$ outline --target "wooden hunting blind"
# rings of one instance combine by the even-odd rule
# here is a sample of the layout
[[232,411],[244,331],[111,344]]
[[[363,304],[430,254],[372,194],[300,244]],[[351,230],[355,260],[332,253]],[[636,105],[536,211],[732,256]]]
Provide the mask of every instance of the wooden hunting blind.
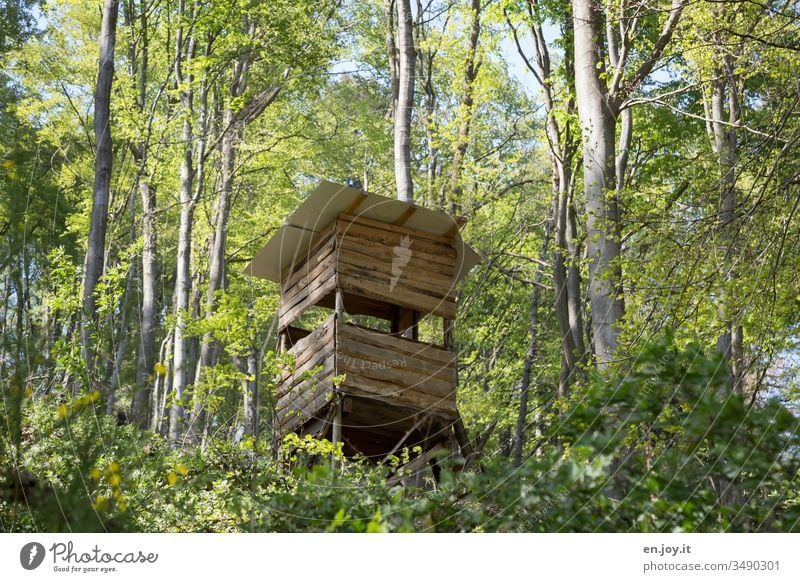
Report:
[[[279,347],[294,354],[294,368],[285,371],[278,385],[274,424],[276,442],[290,432],[319,435],[344,444],[344,452],[379,459],[404,447],[420,446],[426,451],[450,440],[454,423],[460,423],[456,406],[457,357],[452,344],[452,326],[456,311],[456,284],[480,259],[461,239],[458,221],[443,213],[329,182],[323,182],[288,219],[246,269],[249,274],[269,279],[280,284]],[[419,342],[419,321],[426,316],[442,318],[441,343]],[[314,307],[333,310],[324,320],[316,309],[316,328],[304,329],[303,318]]]

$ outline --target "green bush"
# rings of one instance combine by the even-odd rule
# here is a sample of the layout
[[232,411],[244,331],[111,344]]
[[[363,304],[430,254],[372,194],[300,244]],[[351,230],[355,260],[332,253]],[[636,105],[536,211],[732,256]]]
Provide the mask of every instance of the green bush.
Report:
[[[678,349],[669,336],[643,349],[631,370],[610,380],[597,377],[571,396],[520,468],[501,457],[489,457],[462,473],[447,457],[438,460],[443,473],[438,483],[424,489],[387,485],[401,458],[381,467],[345,457],[326,440],[288,438],[280,461],[273,460],[268,439],[233,444],[221,438],[209,439],[206,449],[172,451],[162,437],[117,423],[104,414],[98,391],[70,399],[51,396],[38,397],[6,387],[2,440],[3,496],[0,500],[0,524],[5,531],[528,531],[794,531],[798,529],[798,419],[774,399],[754,405],[728,393],[721,359],[694,346]],[[9,493],[22,474],[36,477],[23,496]]]

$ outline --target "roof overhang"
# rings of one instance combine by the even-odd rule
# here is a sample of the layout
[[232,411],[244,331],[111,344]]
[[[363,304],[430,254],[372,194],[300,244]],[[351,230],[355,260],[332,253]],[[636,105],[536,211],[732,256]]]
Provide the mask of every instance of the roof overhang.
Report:
[[248,274],[280,283],[282,274],[287,267],[305,258],[316,235],[327,227],[342,213],[402,226],[438,235],[452,237],[457,253],[456,283],[481,261],[480,256],[463,241],[458,231],[461,222],[446,213],[429,209],[346,186],[326,181],[322,182],[286,220],[261,251],[254,257],[244,271]]

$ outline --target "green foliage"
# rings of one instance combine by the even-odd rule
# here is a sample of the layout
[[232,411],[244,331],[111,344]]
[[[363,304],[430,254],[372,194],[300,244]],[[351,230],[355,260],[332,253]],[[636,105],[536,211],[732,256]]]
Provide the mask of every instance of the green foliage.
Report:
[[596,378],[569,399],[533,454],[517,469],[497,456],[460,473],[447,457],[438,459],[443,472],[436,488],[392,485],[386,480],[418,451],[401,451],[396,459],[378,467],[359,459],[348,459],[328,441],[290,434],[281,445],[280,461],[273,461],[266,440],[243,439],[239,444],[213,437],[205,450],[172,451],[160,436],[113,424],[102,412],[99,391],[71,399],[22,395],[24,445],[9,465],[7,451],[3,465],[33,471],[41,481],[25,503],[0,502],[3,529],[7,531],[352,531],[796,531],[800,522],[796,480],[800,464],[799,419],[775,400],[757,408],[723,392],[725,370],[717,356],[707,356],[697,345],[679,349],[669,335],[645,347],[630,371],[610,380]]

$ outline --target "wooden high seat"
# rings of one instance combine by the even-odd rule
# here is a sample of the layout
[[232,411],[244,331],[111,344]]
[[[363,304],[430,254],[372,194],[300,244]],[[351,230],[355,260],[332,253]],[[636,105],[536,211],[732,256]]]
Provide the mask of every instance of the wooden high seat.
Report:
[[[456,404],[457,358],[449,333],[456,315],[457,283],[480,259],[460,238],[458,221],[446,214],[324,181],[286,222],[248,266],[248,273],[279,282],[281,296],[278,316],[280,348],[293,355],[294,365],[283,372],[276,392],[274,426],[276,443],[290,432],[323,436],[344,444],[345,453],[380,459],[405,447],[421,447],[424,452],[449,439],[459,417]],[[442,342],[419,341],[419,321],[425,316],[442,318]],[[300,324],[313,307],[330,308],[331,314],[311,330]],[[367,324],[347,321],[349,316],[368,316]]]

